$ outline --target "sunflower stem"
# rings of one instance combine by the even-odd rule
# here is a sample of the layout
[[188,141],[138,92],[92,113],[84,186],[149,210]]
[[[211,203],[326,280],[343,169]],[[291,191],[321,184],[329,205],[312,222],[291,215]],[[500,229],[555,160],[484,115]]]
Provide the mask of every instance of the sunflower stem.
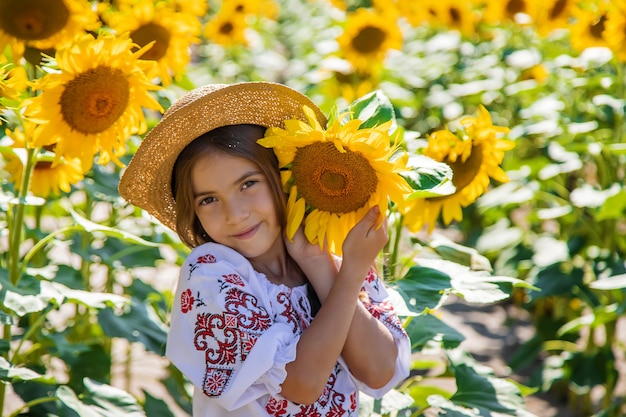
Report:
[[28,192],[29,185],[32,171],[35,165],[35,155],[36,149],[28,148],[26,162],[22,175],[16,206],[14,206],[15,214],[12,219],[11,226],[9,230],[9,258],[8,262],[9,270],[9,278],[12,285],[17,285],[20,277],[19,261],[21,241],[23,234],[23,223]]
[[396,220],[394,226],[395,226],[391,241],[393,242],[391,249],[389,253],[389,259],[387,267],[387,276],[385,276],[385,279],[390,279],[394,280],[397,279],[396,274],[396,268],[398,263],[398,259],[399,247],[402,235],[403,223],[403,217],[401,214]]
[[9,415],[6,417],[15,417],[20,416],[23,410],[27,410],[37,405],[58,400],[58,397],[54,396],[52,397],[42,397],[29,401]]
[[[35,165],[35,156],[37,149],[31,148],[27,148],[26,161],[22,174],[17,200],[17,206],[11,205],[8,211],[15,211],[9,223],[9,251],[8,262],[9,280],[12,285],[17,286],[21,276],[21,268],[19,268],[21,240],[23,236],[23,223],[30,179],[32,171]],[[4,409],[5,396],[7,382],[0,383],[0,414]],[[12,323],[3,323],[3,339],[10,343],[11,339],[11,329]],[[8,358],[9,352],[2,353],[3,357]]]

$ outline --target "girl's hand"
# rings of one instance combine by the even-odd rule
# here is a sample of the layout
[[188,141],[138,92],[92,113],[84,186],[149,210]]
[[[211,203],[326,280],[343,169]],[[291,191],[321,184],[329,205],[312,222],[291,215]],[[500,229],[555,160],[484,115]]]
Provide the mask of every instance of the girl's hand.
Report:
[[303,226],[300,226],[296,232],[291,242],[286,236],[283,236],[286,248],[289,254],[299,265],[301,261],[306,261],[307,258],[320,256],[325,252],[319,248],[319,244],[311,244],[304,234]]
[[318,244],[311,244],[305,236],[303,226],[299,227],[291,242],[285,235],[284,238],[285,245],[289,254],[296,262],[307,276],[313,270],[317,267],[328,266],[333,262],[332,257],[325,244],[322,250]]
[[360,280],[364,278],[380,252],[384,247],[388,240],[388,234],[387,229],[388,223],[386,218],[381,214],[378,205],[370,209],[361,221],[356,224],[348,234],[343,244],[343,260],[342,267],[351,268],[356,275],[360,275]]

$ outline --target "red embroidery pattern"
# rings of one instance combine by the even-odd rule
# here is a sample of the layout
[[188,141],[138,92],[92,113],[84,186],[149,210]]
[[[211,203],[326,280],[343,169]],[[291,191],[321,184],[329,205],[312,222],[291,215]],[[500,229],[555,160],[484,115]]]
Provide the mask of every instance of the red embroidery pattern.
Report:
[[399,332],[404,335],[408,335],[404,329],[400,320],[396,314],[392,305],[392,304],[386,301],[378,303],[364,303],[364,305],[371,315],[378,320],[382,322],[389,328],[393,331]]
[[185,291],[181,293],[181,311],[182,313],[186,313],[190,311],[193,307],[193,304],[195,300],[192,294],[190,289],[186,289]]
[[281,416],[287,413],[288,400],[281,400],[277,399],[271,396],[266,405],[266,410],[269,415],[276,416]]
[[237,363],[244,361],[261,333],[269,328],[271,324],[270,317],[263,307],[259,307],[257,299],[253,296],[243,292],[238,287],[232,287],[227,291],[225,299],[225,312],[220,314],[202,313],[197,314],[194,332],[194,345],[197,350],[204,351],[206,368],[203,384],[203,392],[208,396],[212,397],[221,395],[229,383]]
[[313,403],[315,404],[307,405],[301,405],[300,408],[300,412],[299,412],[294,416],[297,417],[322,417],[322,415],[317,409],[317,403]]
[[206,254],[197,258],[197,263],[216,263],[216,257],[210,254]]
[[[380,293],[380,281],[376,272],[374,268],[370,268],[366,277],[365,278],[364,282],[369,283],[372,289],[378,294]],[[369,292],[364,286],[360,289],[363,291],[367,291]]]
[[299,317],[291,302],[289,293],[281,292],[277,296],[277,300],[284,308],[280,315],[286,318],[286,323],[291,324],[292,326],[292,332],[295,334],[299,334],[302,332],[302,328],[298,329],[298,325],[300,321]]
[[202,255],[197,258],[195,263],[190,263],[189,266],[189,272],[190,274],[202,264],[216,263],[216,257],[210,254],[205,254],[203,255]]
[[242,278],[237,274],[233,273],[234,274],[230,274],[224,275],[222,276],[226,282],[230,283],[231,284],[241,286],[245,286],[245,284]]
[[239,325],[249,331],[256,332],[261,332],[268,329],[271,324],[271,320],[268,314],[263,307],[259,307],[256,297],[244,292],[237,288],[230,288],[226,295],[225,310],[229,313],[236,315]]
[[230,369],[224,369],[208,368],[205,378],[203,382],[203,392],[208,396],[219,396],[230,379],[233,371]]

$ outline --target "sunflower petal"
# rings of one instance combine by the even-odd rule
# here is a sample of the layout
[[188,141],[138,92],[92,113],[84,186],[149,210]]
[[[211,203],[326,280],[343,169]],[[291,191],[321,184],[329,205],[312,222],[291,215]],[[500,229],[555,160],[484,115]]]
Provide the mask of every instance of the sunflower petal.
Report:
[[291,240],[300,226],[304,217],[305,209],[305,203],[303,199],[297,199],[297,192],[296,187],[293,187],[289,196],[288,203],[288,216],[286,228],[286,233],[287,237]]

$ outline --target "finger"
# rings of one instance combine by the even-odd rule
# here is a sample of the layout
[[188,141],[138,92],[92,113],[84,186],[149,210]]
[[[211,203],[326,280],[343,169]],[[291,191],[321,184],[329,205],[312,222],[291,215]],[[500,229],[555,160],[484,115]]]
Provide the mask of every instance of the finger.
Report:
[[381,225],[382,217],[380,213],[380,210],[378,206],[373,206],[367,213],[365,217],[369,223],[367,232],[365,237],[369,236],[370,232],[374,231],[379,229]]

